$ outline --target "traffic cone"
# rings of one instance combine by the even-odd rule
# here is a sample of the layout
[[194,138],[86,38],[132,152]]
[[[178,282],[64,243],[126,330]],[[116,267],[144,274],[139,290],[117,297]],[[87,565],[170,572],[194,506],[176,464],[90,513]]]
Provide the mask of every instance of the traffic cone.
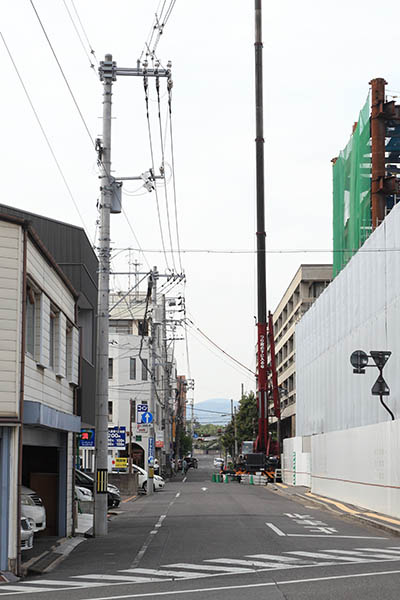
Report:
[[216,482],[216,475],[214,472],[212,475],[212,482]]
[[226,473],[225,478],[224,482],[226,483],[229,483],[228,475]]
[[249,483],[250,485],[254,485],[253,475],[250,475]]

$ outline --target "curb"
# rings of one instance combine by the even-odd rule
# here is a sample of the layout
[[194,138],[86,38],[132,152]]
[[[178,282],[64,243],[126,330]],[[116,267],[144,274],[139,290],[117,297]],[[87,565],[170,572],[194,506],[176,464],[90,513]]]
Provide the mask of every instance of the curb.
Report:
[[385,522],[378,521],[364,515],[362,511],[359,507],[354,507],[360,511],[358,512],[348,513],[348,512],[341,510],[335,504],[335,508],[323,500],[314,498],[312,496],[308,496],[298,493],[288,494],[283,489],[275,487],[271,490],[299,502],[313,503],[331,511],[336,514],[350,519],[354,521],[362,522],[373,527],[387,532],[400,537],[400,528]]
[[23,566],[23,575],[26,576],[29,574],[41,574],[50,572],[52,570],[74,550],[78,545],[86,540],[86,538],[82,536],[77,536],[73,538],[65,538],[56,544],[49,550],[36,557],[24,565]]
[[0,586],[3,584],[10,583],[14,583],[19,582],[20,578],[11,572],[7,571],[0,571]]

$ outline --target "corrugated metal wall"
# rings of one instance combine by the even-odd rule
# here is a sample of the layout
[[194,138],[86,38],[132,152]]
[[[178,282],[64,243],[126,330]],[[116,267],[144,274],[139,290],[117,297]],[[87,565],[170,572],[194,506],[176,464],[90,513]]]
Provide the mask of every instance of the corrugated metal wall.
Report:
[[389,350],[393,353],[384,369],[384,376],[391,390],[387,402],[397,418],[400,418],[400,207],[398,204],[366,242],[361,249],[322,294],[300,321],[296,329],[297,435],[309,435],[371,424],[389,420],[390,416],[381,405],[378,397],[371,395],[370,390],[378,374],[377,368],[368,368],[365,375],[353,374],[349,359],[353,350]]

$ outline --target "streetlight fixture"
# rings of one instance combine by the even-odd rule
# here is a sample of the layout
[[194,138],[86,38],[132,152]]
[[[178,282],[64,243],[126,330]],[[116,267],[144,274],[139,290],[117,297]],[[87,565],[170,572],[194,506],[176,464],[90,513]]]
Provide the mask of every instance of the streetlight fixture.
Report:
[[[390,389],[383,376],[383,368],[391,355],[391,351],[370,351],[369,356],[364,350],[355,350],[350,357],[350,361],[353,367],[353,373],[358,374],[365,374],[365,369],[369,367],[377,367],[379,371],[379,375],[371,390],[371,394],[379,396],[382,406],[388,411],[391,416],[392,420],[395,420],[394,414],[384,402],[382,397],[390,395]],[[372,358],[374,364],[369,364],[369,358]]]

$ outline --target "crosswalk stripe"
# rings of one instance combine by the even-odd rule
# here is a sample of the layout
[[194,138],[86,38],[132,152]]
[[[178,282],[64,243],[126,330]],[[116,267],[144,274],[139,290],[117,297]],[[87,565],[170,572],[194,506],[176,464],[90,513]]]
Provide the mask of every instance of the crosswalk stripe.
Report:
[[135,583],[158,582],[162,581],[165,579],[158,578],[154,578],[135,576],[123,575],[91,574],[89,575],[85,575],[73,576],[74,578],[85,579],[99,579],[103,581],[121,581],[121,582],[125,581],[128,583]]
[[324,552],[328,552],[334,554],[341,554],[353,556],[356,558],[360,557],[365,558],[396,559],[400,560],[400,556],[392,553],[385,553],[377,549],[373,550],[373,552],[369,553],[365,551],[359,550],[352,551],[344,550],[338,550],[334,549],[330,550],[325,549]]
[[226,563],[236,565],[234,564],[252,567],[279,568],[288,568],[290,565],[283,563],[270,563],[262,561],[250,560],[239,559],[223,558],[217,559],[209,559],[204,562]]
[[121,572],[134,573],[155,575],[176,578],[181,578],[185,579],[206,577],[205,573],[192,573],[188,571],[163,570],[142,568],[135,568],[133,569],[128,569],[120,571]]
[[374,548],[357,548],[357,550],[365,551],[370,552],[378,552],[386,554],[390,554],[394,556],[398,556],[400,559],[400,549],[396,550],[395,548],[391,549],[384,549],[378,548],[380,549]]
[[[67,580],[55,580],[41,579],[37,581],[30,581],[28,585],[36,584],[40,585],[65,586],[76,587],[74,586],[79,586],[83,583],[79,581],[75,581],[71,579]],[[102,583],[92,582],[88,582],[87,585],[89,587],[94,587],[103,585]],[[96,578],[100,578],[97,575]]]
[[[338,556],[333,556],[329,554],[318,552],[315,553],[303,551],[290,551],[285,554],[292,554],[307,557],[314,558],[326,559],[333,560],[331,559],[351,562],[354,562],[355,557],[351,558],[352,557]],[[368,562],[369,559],[357,558],[357,562]]]
[[298,558],[292,557],[286,557],[277,555],[263,554],[258,554],[254,555],[245,555],[249,558],[253,558],[265,560],[271,560],[279,562],[294,564],[300,564],[305,562],[305,561]]
[[5,595],[11,592],[15,593],[16,592],[22,593],[35,592],[48,592],[52,590],[50,588],[32,587],[22,584],[20,585],[11,586],[7,585],[1,585],[0,588],[1,595]]
[[177,563],[175,564],[169,564],[164,566],[171,568],[190,569],[194,569],[207,571],[212,572],[240,573],[252,572],[252,569],[241,567],[235,567],[211,565],[196,564],[182,563]]

